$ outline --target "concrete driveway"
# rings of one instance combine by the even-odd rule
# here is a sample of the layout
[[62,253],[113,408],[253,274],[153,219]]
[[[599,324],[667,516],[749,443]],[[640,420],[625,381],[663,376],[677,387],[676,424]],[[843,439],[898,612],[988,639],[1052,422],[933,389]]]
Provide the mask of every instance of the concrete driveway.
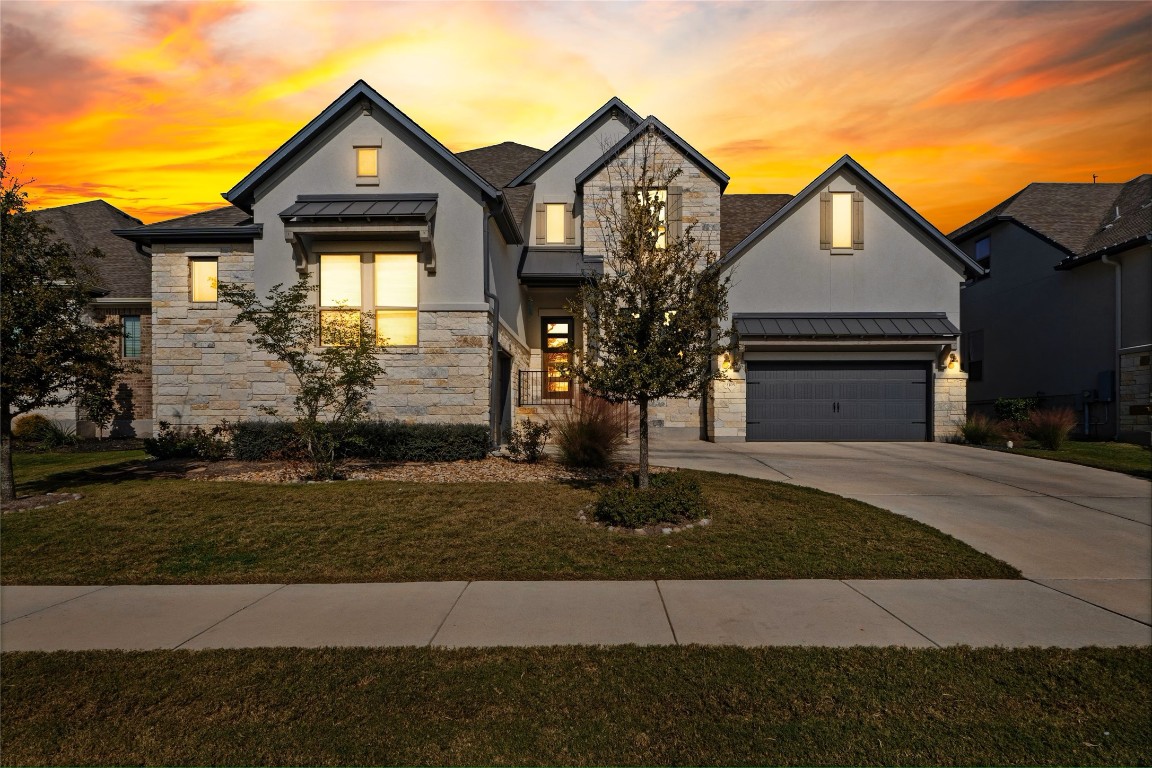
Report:
[[652,442],[651,463],[724,472],[808,486],[870,503],[928,524],[1020,569],[1029,580],[1148,624],[1152,624],[1152,483],[1116,473],[1070,464],[957,445],[933,443],[727,443],[658,439]]

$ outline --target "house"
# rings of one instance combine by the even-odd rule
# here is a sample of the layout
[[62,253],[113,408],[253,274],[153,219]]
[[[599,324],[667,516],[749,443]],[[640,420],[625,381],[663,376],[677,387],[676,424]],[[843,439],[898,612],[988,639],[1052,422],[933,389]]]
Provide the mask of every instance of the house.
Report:
[[[52,230],[56,238],[70,246],[80,261],[78,269],[90,270],[95,283],[89,314],[97,322],[118,324],[123,331],[117,354],[130,371],[119,378],[114,396],[117,410],[106,434],[115,437],[151,436],[152,432],[151,311],[151,264],[148,255],[138,252],[132,244],[113,234],[113,230],[139,226],[143,223],[101,199],[30,212],[40,223]],[[76,430],[80,436],[95,436],[96,428],[74,404],[44,409],[37,412]],[[102,258],[88,258],[93,247],[101,252]]]
[[965,377],[957,364],[960,283],[982,269],[851,158],[845,156],[796,195],[724,195],[729,176],[655,117],[644,118],[614,97],[546,151],[510,142],[454,154],[364,82],[358,82],[225,194],[228,207],[116,232],[152,253],[154,417],[178,424],[212,424],[223,418],[259,418],[263,407],[288,409],[292,398],[282,365],[250,347],[246,329],[229,325],[236,310],[216,301],[216,280],[253,284],[258,296],[305,273],[316,279],[318,309],[325,314],[357,309],[373,314],[377,335],[387,343],[382,377],[371,402],[373,416],[423,422],[452,421],[488,424],[497,442],[514,417],[570,404],[575,386],[561,374],[568,346],[580,339],[580,321],[568,307],[586,276],[601,269],[606,251],[603,223],[593,212],[616,200],[612,169],[635,161],[641,147],[680,173],[663,193],[667,233],[674,237],[690,224],[703,249],[724,254],[724,267],[735,275],[730,302],[741,345],[737,359],[718,360],[730,377],[693,400],[658,401],[651,409],[652,426],[711,439],[945,439],[963,418]]
[[1087,437],[1152,443],[1152,417],[1150,413],[1150,356],[1152,352],[1152,176],[1145,174],[1124,183],[1033,183],[949,236],[963,251],[986,267],[986,274],[961,290],[964,364],[969,374],[969,405],[972,410],[989,410],[997,398],[1037,397],[1045,407],[1071,407],[1080,418],[1078,432]]

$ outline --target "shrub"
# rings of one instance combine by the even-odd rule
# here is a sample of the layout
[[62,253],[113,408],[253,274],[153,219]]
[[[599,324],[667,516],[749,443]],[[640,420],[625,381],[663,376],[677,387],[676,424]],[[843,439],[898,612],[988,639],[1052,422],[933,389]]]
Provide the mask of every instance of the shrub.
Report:
[[998,438],[1000,434],[997,424],[982,414],[976,413],[961,426],[961,432],[966,442],[970,444],[979,446],[988,444]]
[[274,459],[293,459],[306,458],[303,449],[296,440],[296,434],[291,423],[276,421],[240,421],[230,426],[232,453],[237,460],[254,461]]
[[1047,450],[1059,450],[1078,423],[1075,413],[1068,407],[1049,410],[1039,410],[1032,412],[1025,426],[1026,434]]
[[[339,459],[374,459],[388,461],[446,461],[483,459],[489,450],[489,431],[485,425],[437,424],[407,424],[396,421],[361,421],[341,427],[329,424],[323,426],[331,430]],[[238,460],[256,460],[306,458],[297,423],[265,421],[236,422],[231,428],[233,453]]]
[[648,488],[640,489],[631,484],[625,487],[614,487],[603,492],[597,502],[594,512],[594,519],[609,525],[631,528],[636,528],[659,523],[678,523],[700,519],[706,515],[706,508],[698,481],[683,472],[652,474]]
[[41,446],[49,448],[57,448],[78,443],[79,439],[74,426],[68,426],[61,422],[50,420],[38,431],[38,438]]
[[586,396],[576,398],[569,409],[557,409],[556,416],[551,420],[555,427],[557,435],[556,443],[564,463],[579,467],[603,467],[610,463],[614,456],[624,445],[627,431],[626,410],[624,406],[610,403],[604,399]]
[[1039,398],[1033,397],[1029,398],[1000,398],[995,401],[993,407],[997,420],[1012,422],[1024,422],[1028,420],[1031,413],[1039,409]]
[[43,431],[51,427],[51,420],[40,414],[28,414],[17,418],[12,422],[11,433],[12,437],[17,440],[36,441],[41,439]]
[[508,452],[513,458],[531,463],[537,462],[542,454],[552,429],[546,422],[534,423],[528,417],[521,421],[521,426],[512,428],[508,442]]
[[206,430],[199,426],[187,427],[178,426],[174,427],[166,421],[159,421],[160,429],[156,437],[144,439],[144,449],[150,455],[160,459],[183,458],[200,458],[215,462],[226,457],[229,449],[228,441],[223,437],[227,427],[222,425]]

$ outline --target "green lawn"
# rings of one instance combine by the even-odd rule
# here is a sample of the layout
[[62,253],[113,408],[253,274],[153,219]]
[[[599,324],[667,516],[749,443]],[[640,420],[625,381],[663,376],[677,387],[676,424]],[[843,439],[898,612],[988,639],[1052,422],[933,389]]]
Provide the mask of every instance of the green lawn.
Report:
[[4,653],[2,759],[3,765],[613,765],[1146,765],[1152,750],[1152,650],[1141,649],[933,649],[708,648],[658,647],[436,650],[432,649],[274,649],[207,651]]
[[1067,441],[1059,451],[1051,451],[1042,449],[1033,441],[1026,441],[1023,446],[1013,448],[1010,452],[1041,458],[1067,462],[1123,473],[1152,480],[1152,451],[1145,447],[1127,443],[1109,442]]
[[37,481],[36,488],[58,485],[83,494],[83,499],[43,510],[5,513],[0,578],[4,584],[318,583],[463,580],[615,580],[673,578],[1020,578],[1017,570],[929,527],[870,505],[802,487],[713,473],[697,473],[710,505],[713,524],[667,536],[644,537],[579,524],[577,512],[595,499],[595,489],[559,483],[465,483],[443,484],[352,481],[326,484],[282,485],[100,476],[74,472]]
[[[143,450],[123,450],[117,451],[75,452],[55,451],[29,453],[13,451],[13,460],[19,494],[38,493],[57,489],[61,485],[83,477],[85,470],[108,466],[120,466],[143,462],[149,458]],[[54,476],[52,482],[44,482]]]

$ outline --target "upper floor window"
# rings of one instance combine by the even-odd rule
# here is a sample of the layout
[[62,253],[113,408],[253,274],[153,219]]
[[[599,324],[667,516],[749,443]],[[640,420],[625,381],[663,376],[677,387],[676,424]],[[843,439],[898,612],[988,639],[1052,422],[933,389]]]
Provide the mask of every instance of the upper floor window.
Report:
[[206,258],[202,259],[190,259],[191,302],[217,302],[218,272],[218,261],[214,258]]
[[[654,233],[656,237],[655,248],[661,250],[665,248],[667,243],[668,201],[668,190],[664,188],[654,189],[647,190],[647,201],[656,218]],[[643,203],[645,191],[638,191],[637,196]]]
[[863,248],[863,195],[858,192],[838,192],[826,191],[821,193],[821,211],[820,216],[821,238],[821,248],[825,250],[858,250]]
[[356,338],[360,331],[362,315],[366,311],[370,314],[377,344],[392,346],[416,346],[418,338],[418,255],[414,253],[380,253],[363,255],[358,254],[324,254],[320,256],[320,300],[321,344],[326,346],[348,343]]
[[560,202],[549,202],[536,204],[536,235],[535,240],[537,245],[575,245],[575,223],[572,204]]
[[121,317],[123,345],[122,350],[122,356],[126,358],[140,358],[142,346],[141,319],[140,315],[126,315]]
[[991,248],[990,237],[985,237],[976,241],[974,258],[980,266],[984,268],[986,272],[990,272],[991,260]]
[[356,147],[357,177],[374,177],[378,176],[378,149],[374,147]]

